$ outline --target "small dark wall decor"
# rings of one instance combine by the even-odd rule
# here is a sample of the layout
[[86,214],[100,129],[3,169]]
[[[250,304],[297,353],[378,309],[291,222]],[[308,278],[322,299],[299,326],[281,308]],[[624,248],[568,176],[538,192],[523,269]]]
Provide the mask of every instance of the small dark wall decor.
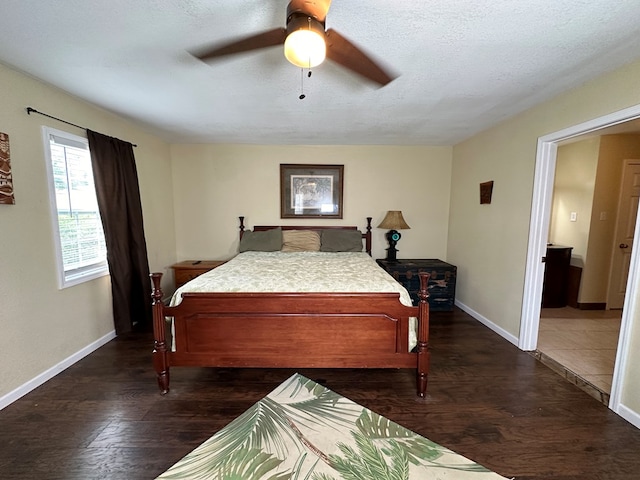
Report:
[[280,164],[281,218],[343,218],[343,181],[344,165]]
[[480,183],[480,204],[491,204],[493,186],[494,182],[492,181]]
[[0,132],[0,204],[15,204],[13,188],[13,182],[10,161],[9,136],[7,134]]

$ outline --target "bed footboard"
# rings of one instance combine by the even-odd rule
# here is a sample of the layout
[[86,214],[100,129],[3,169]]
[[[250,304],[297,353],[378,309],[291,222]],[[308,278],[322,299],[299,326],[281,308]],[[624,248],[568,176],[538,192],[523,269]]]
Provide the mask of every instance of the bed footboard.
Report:
[[[420,304],[416,307],[401,305],[398,293],[184,293],[180,305],[172,307],[162,303],[161,273],[152,273],[154,338],[153,361],[159,387],[163,394],[169,392],[170,366],[252,367],[325,368],[417,368],[417,395],[425,397],[429,364],[429,312],[427,284],[429,274],[421,273]],[[417,346],[414,353],[408,351],[409,317],[417,317]],[[167,317],[173,320],[174,345],[169,344],[167,332]]]

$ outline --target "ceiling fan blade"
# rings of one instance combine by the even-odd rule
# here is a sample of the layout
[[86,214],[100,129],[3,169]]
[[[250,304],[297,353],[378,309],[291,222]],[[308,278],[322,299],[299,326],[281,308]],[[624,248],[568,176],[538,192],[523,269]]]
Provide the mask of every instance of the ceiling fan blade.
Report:
[[278,28],[254,35],[235,41],[200,51],[193,52],[192,55],[201,60],[204,61],[220,57],[249,51],[278,45],[283,44],[286,38],[286,28]]
[[331,4],[331,0],[291,0],[287,8],[287,16],[289,16],[293,13],[303,13],[312,17],[322,23],[324,23]]
[[383,86],[394,80],[398,76],[393,76],[347,39],[332,29],[326,30],[327,58],[353,71],[366,78]]

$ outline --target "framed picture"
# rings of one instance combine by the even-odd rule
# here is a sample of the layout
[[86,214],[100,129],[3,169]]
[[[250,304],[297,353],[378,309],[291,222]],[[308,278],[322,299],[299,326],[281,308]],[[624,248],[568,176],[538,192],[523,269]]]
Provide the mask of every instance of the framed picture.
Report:
[[343,179],[344,165],[280,164],[281,213],[281,218],[343,218]]

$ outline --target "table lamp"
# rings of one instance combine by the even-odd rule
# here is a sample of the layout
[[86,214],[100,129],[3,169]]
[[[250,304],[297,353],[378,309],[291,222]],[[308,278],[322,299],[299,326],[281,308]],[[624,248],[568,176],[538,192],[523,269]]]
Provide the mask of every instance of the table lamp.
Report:
[[401,235],[397,230],[406,229],[410,229],[409,225],[405,222],[401,211],[388,211],[382,221],[378,226],[378,228],[390,229],[385,235],[389,243],[389,247],[387,250],[387,254],[386,261],[396,261],[397,248],[395,248],[397,243],[400,239]]

